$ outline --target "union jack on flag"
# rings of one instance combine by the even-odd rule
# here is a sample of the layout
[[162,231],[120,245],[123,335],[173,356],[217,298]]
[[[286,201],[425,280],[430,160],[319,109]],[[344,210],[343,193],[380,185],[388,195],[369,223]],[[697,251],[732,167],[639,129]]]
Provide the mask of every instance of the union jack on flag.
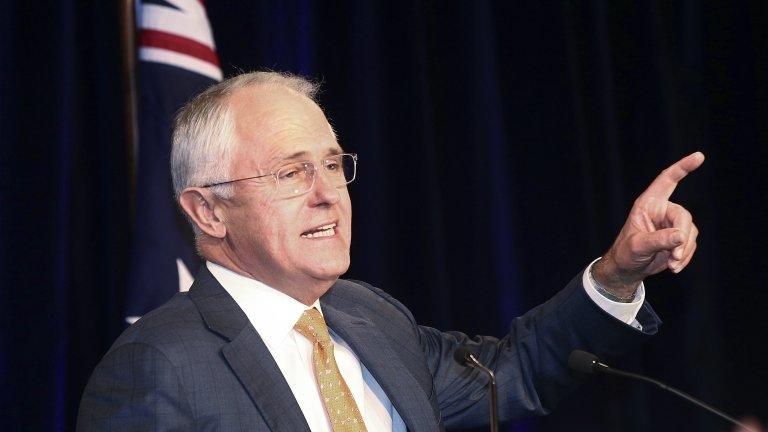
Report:
[[145,0],[140,2],[140,12],[137,16],[139,23],[139,57],[141,61],[160,63],[174,66],[206,76],[216,81],[221,81],[222,74],[203,0]]

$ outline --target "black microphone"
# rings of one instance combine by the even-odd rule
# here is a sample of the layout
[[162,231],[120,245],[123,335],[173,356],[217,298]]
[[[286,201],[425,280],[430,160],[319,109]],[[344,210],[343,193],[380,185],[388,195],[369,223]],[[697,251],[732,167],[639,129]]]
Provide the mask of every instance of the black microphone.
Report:
[[489,377],[490,403],[490,432],[499,432],[498,411],[497,390],[494,372],[482,364],[466,346],[460,346],[454,353],[454,359],[461,365],[474,368],[483,372]]
[[570,355],[568,361],[569,369],[586,374],[596,373],[616,376],[633,379],[652,384],[669,392],[730,422],[746,431],[758,432],[747,426],[721,411],[703,402],[688,394],[655,379],[641,375],[612,368],[604,363],[600,362],[597,356],[591,353],[580,350],[573,350]]

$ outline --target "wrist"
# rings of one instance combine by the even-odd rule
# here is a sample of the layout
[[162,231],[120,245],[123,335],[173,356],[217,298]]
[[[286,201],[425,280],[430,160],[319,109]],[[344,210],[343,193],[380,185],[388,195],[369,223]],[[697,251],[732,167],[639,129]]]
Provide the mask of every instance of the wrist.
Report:
[[618,302],[629,303],[633,301],[636,293],[641,281],[622,276],[616,266],[611,264],[609,257],[605,256],[594,263],[591,268],[589,274],[590,279],[594,284],[597,291],[610,300]]

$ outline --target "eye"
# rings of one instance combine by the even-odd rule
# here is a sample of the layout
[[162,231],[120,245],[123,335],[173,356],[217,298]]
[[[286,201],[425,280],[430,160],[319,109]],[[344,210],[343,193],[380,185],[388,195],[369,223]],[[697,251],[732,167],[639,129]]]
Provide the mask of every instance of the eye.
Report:
[[338,161],[332,160],[328,160],[330,161],[327,161],[325,166],[327,171],[336,171],[340,169],[340,164]]
[[306,167],[302,164],[292,164],[285,166],[279,170],[278,175],[279,180],[297,180],[301,178],[306,176]]

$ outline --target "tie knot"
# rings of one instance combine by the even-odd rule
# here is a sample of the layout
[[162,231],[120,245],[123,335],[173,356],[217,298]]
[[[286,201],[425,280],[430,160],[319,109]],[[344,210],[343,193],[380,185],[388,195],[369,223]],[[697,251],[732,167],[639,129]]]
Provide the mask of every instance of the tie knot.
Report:
[[327,326],[322,315],[316,308],[312,308],[305,311],[294,326],[297,331],[312,342],[315,343],[320,343],[321,346],[326,347],[330,345],[330,338]]

